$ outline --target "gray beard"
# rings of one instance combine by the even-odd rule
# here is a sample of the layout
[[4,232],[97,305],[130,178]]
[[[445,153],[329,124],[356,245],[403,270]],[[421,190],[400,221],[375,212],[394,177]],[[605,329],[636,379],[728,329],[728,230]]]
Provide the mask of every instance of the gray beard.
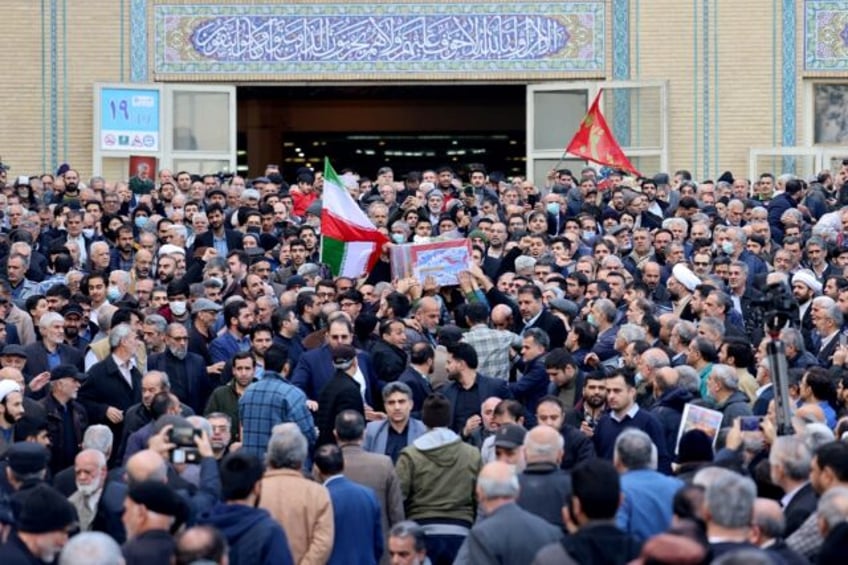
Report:
[[186,357],[188,352],[187,349],[183,350],[176,349],[169,347],[168,348],[172,355],[181,360],[184,360]]

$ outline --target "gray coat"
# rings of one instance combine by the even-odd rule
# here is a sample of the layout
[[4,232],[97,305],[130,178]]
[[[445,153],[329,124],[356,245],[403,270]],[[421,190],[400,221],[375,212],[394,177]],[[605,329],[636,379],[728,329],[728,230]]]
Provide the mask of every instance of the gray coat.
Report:
[[459,551],[454,565],[472,564],[477,565],[499,565],[531,563],[539,549],[545,545],[559,541],[563,536],[562,531],[541,518],[524,510],[515,503],[511,502],[502,506],[473,527]]
[[[382,420],[369,422],[366,427],[363,449],[372,453],[385,454],[388,434],[389,421],[386,419]],[[421,421],[411,417],[408,424],[407,445],[411,445],[416,439],[425,433],[427,429]]]

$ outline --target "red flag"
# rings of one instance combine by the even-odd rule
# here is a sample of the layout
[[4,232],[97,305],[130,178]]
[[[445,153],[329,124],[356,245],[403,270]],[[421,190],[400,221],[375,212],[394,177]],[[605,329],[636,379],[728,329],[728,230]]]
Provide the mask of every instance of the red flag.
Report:
[[602,91],[599,91],[588,112],[582,121],[580,127],[566,149],[567,153],[604,165],[632,173],[638,177],[642,176],[629,161],[612,134],[600,109],[599,104]]

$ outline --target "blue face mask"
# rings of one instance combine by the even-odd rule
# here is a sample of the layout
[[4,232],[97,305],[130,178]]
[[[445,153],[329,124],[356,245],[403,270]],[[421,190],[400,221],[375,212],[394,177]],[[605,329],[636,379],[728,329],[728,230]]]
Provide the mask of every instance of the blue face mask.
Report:
[[392,232],[391,237],[394,243],[398,244],[402,244],[406,242],[406,239],[403,233],[393,233]]
[[586,319],[587,323],[588,323],[593,326],[597,326],[597,321],[594,316],[593,314],[588,314]]
[[113,286],[109,286],[107,290],[106,296],[107,300],[111,303],[118,301],[121,297],[121,292],[117,287]]
[[139,215],[141,216],[136,216],[134,220],[135,225],[140,229],[143,229],[147,224],[149,220],[148,216],[143,216]]
[[549,214],[554,215],[558,215],[560,212],[560,205],[554,202],[546,204],[546,208]]
[[725,254],[729,255],[733,253],[734,249],[733,243],[726,241],[722,244],[722,250]]

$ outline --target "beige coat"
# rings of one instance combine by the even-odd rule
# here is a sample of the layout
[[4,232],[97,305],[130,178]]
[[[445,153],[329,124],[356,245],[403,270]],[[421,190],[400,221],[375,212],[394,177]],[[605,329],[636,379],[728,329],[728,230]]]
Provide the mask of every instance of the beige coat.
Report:
[[266,509],[282,527],[286,534],[293,559],[297,565],[325,565],[332,551],[334,539],[334,522],[332,506],[328,490],[323,486],[304,477],[299,471],[291,469],[273,469],[266,472],[262,480],[260,507]]

